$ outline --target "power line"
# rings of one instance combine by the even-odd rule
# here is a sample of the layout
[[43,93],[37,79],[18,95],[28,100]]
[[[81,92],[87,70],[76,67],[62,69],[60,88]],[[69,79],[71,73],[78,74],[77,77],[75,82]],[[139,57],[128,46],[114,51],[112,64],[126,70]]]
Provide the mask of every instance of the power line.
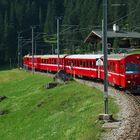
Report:
[[138,7],[140,3],[140,0],[139,0],[137,4],[136,8],[135,8],[126,15],[121,17],[121,18],[118,19],[108,24],[109,25],[111,25],[122,20],[123,19],[136,12]]

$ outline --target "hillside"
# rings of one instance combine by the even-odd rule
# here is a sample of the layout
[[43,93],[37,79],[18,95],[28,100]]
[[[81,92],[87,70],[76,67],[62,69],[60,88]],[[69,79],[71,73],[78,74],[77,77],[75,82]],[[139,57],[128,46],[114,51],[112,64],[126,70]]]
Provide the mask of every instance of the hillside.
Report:
[[[103,94],[99,91],[94,88],[91,88],[84,85],[79,84],[73,81],[69,82],[70,83],[64,85],[60,85],[52,89],[47,90],[43,88],[44,84],[52,80],[51,77],[38,75],[33,75],[24,71],[12,70],[0,71],[0,72],[0,96],[6,96],[7,98],[0,102],[0,110],[7,110],[5,115],[0,115],[0,136],[1,140],[36,140],[53,140],[57,139],[62,140],[72,140],[76,139],[85,140],[91,139],[98,140],[105,131],[102,127],[101,129],[101,124],[98,120],[98,115],[103,112]],[[117,111],[117,106],[113,103],[113,99],[109,98],[109,112],[115,114]]]

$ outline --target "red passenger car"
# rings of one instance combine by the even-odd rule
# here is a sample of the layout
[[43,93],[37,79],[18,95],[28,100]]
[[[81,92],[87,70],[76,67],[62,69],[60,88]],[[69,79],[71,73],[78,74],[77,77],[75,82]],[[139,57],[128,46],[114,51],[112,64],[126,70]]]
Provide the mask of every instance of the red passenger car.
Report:
[[87,55],[70,55],[65,58],[65,70],[68,74],[69,73],[76,75],[84,76],[89,77],[98,78],[98,73],[96,63],[96,61],[102,57],[102,55],[94,55],[91,54]]
[[[40,70],[41,56],[37,55],[34,56],[34,59],[31,58],[33,57],[29,55],[25,55],[27,56],[24,56],[24,67],[29,68],[27,69],[32,69],[33,66],[34,68],[36,70]],[[34,66],[32,63],[32,61],[34,61]]]
[[[119,54],[113,54],[108,56],[108,80],[110,84],[114,86],[118,86],[126,89],[129,88],[138,88],[136,87],[140,86],[140,54],[133,54],[129,55]],[[104,72],[103,59],[103,55],[70,55],[65,58],[65,71],[74,75],[77,75],[90,77],[104,80]]]
[[[48,71],[57,72],[58,70],[58,55],[43,55],[42,57],[41,55],[40,69],[41,70]],[[59,70],[63,70],[64,68],[64,59],[66,55],[60,55],[59,58]]]
[[114,84],[122,87],[123,88],[137,88],[140,84],[140,54],[135,54],[125,55],[121,54],[123,55],[110,55],[108,58],[108,76],[109,82],[110,82]]
[[[108,80],[111,85],[122,87],[122,88],[127,89],[136,88],[140,86],[140,54],[132,54],[128,55],[118,54],[112,54],[108,56]],[[104,80],[104,76],[103,55],[95,55],[91,54],[89,55],[60,55],[60,66],[59,70],[63,70],[68,73],[75,75],[90,77],[98,79]],[[58,56],[56,55],[44,55],[40,56],[34,56],[34,68],[37,70],[42,70],[46,71],[57,72],[58,70]],[[32,64],[32,57],[28,55],[24,57],[24,66],[25,66],[31,69],[33,65]]]

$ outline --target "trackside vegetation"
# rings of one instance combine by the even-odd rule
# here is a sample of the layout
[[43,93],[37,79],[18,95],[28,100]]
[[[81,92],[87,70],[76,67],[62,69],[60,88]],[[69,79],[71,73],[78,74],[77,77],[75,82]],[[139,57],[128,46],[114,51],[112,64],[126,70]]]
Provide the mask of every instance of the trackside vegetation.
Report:
[[[78,83],[74,81],[70,81],[69,83],[63,85],[59,85],[52,89],[46,89],[42,86],[46,83],[52,81],[52,77],[44,75],[34,75],[30,73],[13,69],[14,70],[10,70],[0,71],[0,96],[4,95],[8,98],[0,102],[0,110],[4,109],[8,110],[8,113],[4,115],[0,115],[0,139],[3,140],[92,140],[98,140],[105,131],[101,126],[103,125],[98,120],[98,115],[103,112],[103,94],[99,91],[94,88],[88,87],[84,85]],[[113,103],[113,99],[110,98],[109,107],[110,113],[115,114],[118,110],[117,106]]]
[[137,50],[130,51],[129,54],[140,54],[140,49],[135,49]]

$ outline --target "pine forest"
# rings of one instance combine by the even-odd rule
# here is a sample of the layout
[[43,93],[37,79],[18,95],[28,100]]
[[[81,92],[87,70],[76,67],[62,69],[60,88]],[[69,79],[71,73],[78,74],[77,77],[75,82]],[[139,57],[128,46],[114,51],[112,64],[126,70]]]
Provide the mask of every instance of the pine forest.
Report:
[[[57,20],[59,17],[60,27],[60,53],[85,53],[85,48],[89,47],[85,45],[84,40],[92,30],[98,29],[102,30],[102,23],[103,13],[102,15],[103,7],[103,0],[0,0],[0,64],[9,63],[9,60],[16,64],[17,63],[18,43],[22,43],[22,55],[31,53],[31,45],[32,29],[34,29],[34,37],[36,37],[35,43],[37,47],[36,50],[36,54],[50,54],[55,53],[56,49],[57,29]],[[121,30],[132,31],[140,31],[140,0],[108,0],[108,29],[111,29],[114,23],[119,25]],[[18,42],[19,37],[23,42]]]

